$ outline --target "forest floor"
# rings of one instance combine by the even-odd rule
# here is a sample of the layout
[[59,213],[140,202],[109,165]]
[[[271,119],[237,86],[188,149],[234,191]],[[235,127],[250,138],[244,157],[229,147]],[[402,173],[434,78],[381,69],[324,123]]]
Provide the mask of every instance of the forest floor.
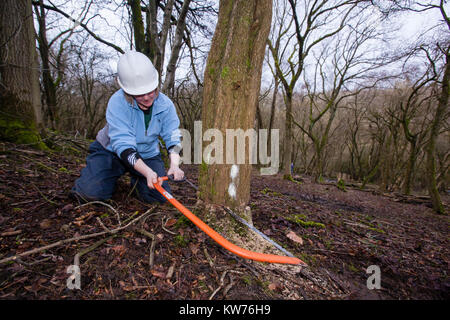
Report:
[[[317,184],[302,176],[301,182],[285,181],[280,175],[260,176],[256,170],[251,182],[251,208],[255,227],[308,264],[302,268],[267,264],[245,260],[224,250],[170,205],[148,205],[137,200],[131,193],[128,175],[121,178],[110,206],[100,203],[81,206],[67,195],[85,163],[84,155],[43,152],[8,143],[0,143],[0,261],[18,254],[16,260],[0,263],[0,299],[149,299],[153,300],[214,299],[286,300],[367,299],[421,299],[446,300],[450,299],[449,261],[449,217],[434,214],[427,201],[402,197],[349,187],[343,190],[332,184]],[[197,201],[196,191],[187,184],[171,184],[172,195],[192,211]],[[82,288],[70,290],[68,267],[74,264],[75,256],[79,261]],[[372,273],[366,271],[372,265],[380,267],[381,289],[368,290],[367,282]],[[182,166],[189,180],[197,184],[197,167]],[[53,247],[27,255],[22,254],[55,243]],[[78,238],[96,233],[100,235],[82,239]],[[449,197],[444,198],[448,210]]]

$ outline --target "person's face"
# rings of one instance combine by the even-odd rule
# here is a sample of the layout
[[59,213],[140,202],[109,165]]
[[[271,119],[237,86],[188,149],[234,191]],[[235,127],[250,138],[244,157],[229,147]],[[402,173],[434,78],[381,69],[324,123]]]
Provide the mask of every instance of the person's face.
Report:
[[134,97],[139,105],[142,109],[146,110],[151,107],[158,94],[158,88],[156,88],[156,89],[148,93],[140,95],[135,95]]

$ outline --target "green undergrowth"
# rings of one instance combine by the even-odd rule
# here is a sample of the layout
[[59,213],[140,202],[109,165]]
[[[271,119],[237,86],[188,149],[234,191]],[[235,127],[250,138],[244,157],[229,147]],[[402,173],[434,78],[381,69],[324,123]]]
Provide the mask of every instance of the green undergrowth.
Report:
[[272,190],[271,189],[266,187],[267,188],[265,188],[260,192],[263,194],[273,196],[282,196],[284,195],[280,193]]
[[344,180],[340,179],[339,180],[337,183],[337,188],[342,191],[346,192],[347,191],[346,188]]
[[315,227],[320,228],[325,228],[325,225],[321,223],[312,221],[304,221],[308,218],[305,215],[301,214],[296,214],[294,215],[289,217],[286,219],[297,224],[305,228]]
[[42,140],[39,134],[36,129],[33,125],[28,125],[23,122],[19,120],[5,119],[0,119],[0,139],[13,142],[17,144],[34,146],[33,147],[40,150],[49,150],[48,148]]

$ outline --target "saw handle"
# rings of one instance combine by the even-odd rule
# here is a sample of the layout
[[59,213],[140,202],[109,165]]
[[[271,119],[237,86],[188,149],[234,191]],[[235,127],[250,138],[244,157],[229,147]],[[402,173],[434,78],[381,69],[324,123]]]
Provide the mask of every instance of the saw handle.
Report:
[[180,183],[178,182],[183,182],[187,179],[186,178],[184,175],[183,179],[179,180],[175,180],[173,175],[167,175],[169,176],[160,177],[162,181],[170,180],[169,181]]
[[[179,202],[169,193],[157,183],[153,185],[159,193],[160,192],[169,202],[198,227],[221,246],[233,253],[244,258],[263,262],[276,263],[299,265],[299,264],[306,265],[306,263],[299,259],[294,257],[282,256],[260,253],[247,250],[236,245],[230,242],[215,231],[196,216]],[[161,181],[171,180],[168,176],[160,177]]]

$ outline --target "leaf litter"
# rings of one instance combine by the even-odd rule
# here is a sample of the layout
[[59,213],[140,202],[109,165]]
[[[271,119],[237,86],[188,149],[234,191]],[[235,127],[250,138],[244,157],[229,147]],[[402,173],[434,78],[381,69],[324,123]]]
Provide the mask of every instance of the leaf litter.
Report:
[[[103,236],[73,241],[0,265],[0,299],[210,299],[248,299],[255,300],[278,299],[449,299],[449,217],[434,214],[427,202],[405,203],[376,191],[347,188],[345,192],[330,184],[317,184],[304,177],[300,183],[283,180],[281,175],[260,176],[256,170],[252,176],[250,204],[254,226],[308,264],[306,268],[272,265],[245,260],[224,250],[169,205],[154,206],[153,211],[135,224],[113,235],[106,233],[151,209],[152,205],[142,203],[132,196],[129,176],[121,177],[112,200],[107,205],[97,204],[81,206],[67,195],[84,164],[84,156],[72,154],[29,152],[22,156],[27,147],[3,143],[0,150],[3,155],[0,170],[0,260],[62,240],[83,235],[105,232]],[[197,200],[196,191],[186,184],[171,184],[172,194],[188,208],[194,208]],[[67,286],[67,268],[74,264],[74,257],[83,250],[87,252],[80,257],[81,290],[70,290]],[[372,265],[380,266],[381,274],[381,290],[368,290],[367,285],[367,268]],[[198,167],[185,165],[183,169],[190,180],[197,184]],[[448,196],[443,199],[448,205]]]

